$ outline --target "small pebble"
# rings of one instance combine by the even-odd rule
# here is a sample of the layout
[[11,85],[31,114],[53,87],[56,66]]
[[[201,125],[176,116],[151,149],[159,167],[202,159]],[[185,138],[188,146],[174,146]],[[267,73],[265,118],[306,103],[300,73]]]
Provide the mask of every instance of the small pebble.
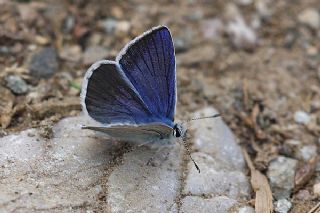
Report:
[[300,190],[299,191],[295,196],[296,199],[301,200],[309,200],[311,197],[310,192],[308,190],[304,189]]
[[76,21],[74,16],[70,15],[64,20],[64,27],[63,31],[66,33],[70,33],[74,28]]
[[320,197],[320,182],[316,184],[313,186],[313,193],[318,197]]
[[243,207],[241,207],[238,211],[237,213],[255,213],[255,212],[254,208],[247,206]]
[[126,34],[128,33],[131,27],[131,23],[127,21],[119,21],[116,26],[115,32],[117,35],[121,35]]
[[319,160],[316,166],[316,172],[320,172],[320,163]]
[[313,57],[317,56],[318,52],[318,51],[317,47],[313,46],[311,46],[307,48],[306,51],[307,55],[311,57]]
[[112,17],[114,17],[118,19],[122,19],[125,15],[124,9],[123,9],[119,6],[113,6],[112,8],[111,6],[111,11]]
[[81,60],[82,56],[82,54],[81,47],[77,45],[68,45],[64,47],[63,48],[60,53],[60,58],[65,60],[68,61],[77,62]]
[[309,160],[313,157],[317,155],[317,146],[313,145],[306,145],[299,149],[298,156],[300,158],[304,160],[304,161],[308,161]]
[[252,4],[253,2],[253,0],[236,0],[236,3],[243,6],[247,6]]
[[179,37],[174,40],[175,52],[177,53],[186,51],[188,47],[187,48],[187,43],[185,39]]
[[30,70],[30,74],[35,77],[42,78],[48,78],[52,76],[58,69],[59,64],[58,63],[57,54],[55,49],[51,47],[45,47],[33,55],[31,61],[29,68]]
[[205,39],[211,40],[215,40],[221,36],[224,30],[224,27],[222,21],[219,19],[216,18],[212,19],[208,19],[201,22],[201,30]]
[[204,15],[202,10],[197,10],[195,9],[192,13],[188,13],[186,17],[189,21],[198,21],[202,19],[203,19]]
[[298,161],[294,159],[281,156],[279,156],[271,161],[268,168],[267,175],[269,179],[273,194],[276,199],[278,199],[289,198],[292,190],[294,187],[294,182],[295,172],[297,165]]
[[261,19],[266,20],[270,18],[271,17],[272,17],[273,12],[271,8],[272,8],[272,5],[270,5],[270,1],[260,0],[259,1],[255,1],[255,5],[257,13]]
[[203,94],[206,98],[211,99],[220,95],[217,92],[217,87],[214,83],[210,82],[203,82],[203,86],[202,88],[203,92],[202,92]]
[[295,122],[301,124],[308,124],[310,121],[310,117],[306,112],[302,111],[297,111],[296,113],[295,111],[294,118]]
[[14,75],[10,75],[5,78],[7,87],[15,94],[20,95],[24,94],[28,91],[28,87],[25,81],[19,76]]
[[302,24],[304,24],[309,27],[315,30],[319,29],[320,27],[320,15],[318,11],[316,9],[312,8],[308,8],[308,9],[302,11],[298,16],[298,21]]
[[285,213],[289,212],[290,208],[291,210],[292,204],[292,203],[286,199],[281,199],[277,201],[276,201],[274,205],[275,207],[275,212],[278,213]]
[[186,51],[191,45],[194,40],[194,32],[192,28],[185,28],[182,33],[178,35],[177,36],[174,40],[175,49],[176,53],[178,53]]
[[288,139],[290,140],[286,140],[285,143],[285,144],[296,147],[302,146],[300,145],[302,144],[301,141],[293,139]]
[[100,46],[89,46],[85,51],[83,55],[83,61],[85,65],[91,64],[99,60],[104,59],[108,56],[108,52],[107,49]]
[[249,26],[247,24],[243,18],[240,14],[238,16],[234,16],[229,22],[226,27],[226,31],[232,43],[236,48],[248,50],[253,50],[254,48],[257,44],[257,36],[254,30]]
[[105,19],[102,23],[102,27],[103,25],[104,31],[108,34],[112,34],[114,33],[117,26],[117,22],[118,23],[115,19],[109,18],[107,19]]

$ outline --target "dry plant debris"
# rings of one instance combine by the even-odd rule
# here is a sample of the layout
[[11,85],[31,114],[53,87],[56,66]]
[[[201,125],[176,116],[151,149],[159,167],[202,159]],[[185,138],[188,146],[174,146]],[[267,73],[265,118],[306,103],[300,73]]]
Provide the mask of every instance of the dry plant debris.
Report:
[[270,186],[266,176],[257,170],[255,168],[246,150],[244,148],[243,150],[244,156],[247,164],[250,170],[251,176],[251,184],[253,189],[255,193],[255,209],[256,213],[272,213],[273,211],[272,194]]

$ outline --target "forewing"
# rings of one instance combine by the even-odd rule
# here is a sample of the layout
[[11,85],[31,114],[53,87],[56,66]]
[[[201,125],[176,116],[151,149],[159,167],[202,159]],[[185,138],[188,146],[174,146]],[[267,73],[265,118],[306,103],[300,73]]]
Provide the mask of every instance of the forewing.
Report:
[[81,97],[81,101],[83,109],[86,112],[95,120],[103,124],[119,123],[136,124],[152,122],[150,120],[152,116],[150,111],[137,92],[118,66],[115,62],[104,60],[106,61],[101,61],[94,64],[90,67],[86,74],[82,88]]
[[172,133],[172,128],[166,125],[162,124],[150,124],[146,125],[140,125],[136,126],[128,125],[122,125],[106,127],[95,127],[91,126],[83,127],[84,129],[88,129],[105,133],[111,137],[118,140],[122,141],[141,142],[154,141],[171,137]]
[[168,29],[163,26],[161,26],[148,31],[135,39],[126,46],[120,53],[117,58],[117,60],[125,74],[141,96],[144,102],[149,108],[153,115],[161,119],[162,121],[170,126],[173,126],[176,100],[176,79],[174,47],[171,35]]

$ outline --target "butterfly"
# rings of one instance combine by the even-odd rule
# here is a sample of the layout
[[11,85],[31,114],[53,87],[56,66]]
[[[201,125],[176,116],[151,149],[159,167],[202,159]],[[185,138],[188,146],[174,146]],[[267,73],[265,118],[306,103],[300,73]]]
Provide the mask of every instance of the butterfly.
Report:
[[81,102],[83,111],[93,119],[103,125],[100,126],[86,126],[83,128],[103,132],[115,139],[120,141],[137,142],[143,142],[154,141],[159,144],[166,143],[174,138],[180,138],[186,136],[186,130],[181,123],[174,123],[174,117],[176,109],[177,94],[176,71],[176,67],[174,46],[170,31],[166,26],[159,26],[153,28],[132,40],[120,51],[115,61],[103,60],[94,63],[87,71],[84,78],[81,94]]

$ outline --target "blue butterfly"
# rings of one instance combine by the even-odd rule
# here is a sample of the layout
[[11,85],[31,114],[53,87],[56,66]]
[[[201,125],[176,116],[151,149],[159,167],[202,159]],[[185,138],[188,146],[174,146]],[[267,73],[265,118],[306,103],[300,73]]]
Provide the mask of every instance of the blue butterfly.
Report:
[[185,137],[186,131],[181,124],[175,124],[174,119],[177,95],[176,88],[176,68],[174,47],[172,38],[169,29],[164,26],[158,26],[144,33],[131,41],[121,50],[115,61],[104,60],[94,63],[88,70],[85,75],[81,93],[81,102],[83,111],[95,120],[103,125],[99,127],[89,126],[83,128],[104,132],[117,140],[138,142],[155,141],[158,143],[166,143],[176,137]]

